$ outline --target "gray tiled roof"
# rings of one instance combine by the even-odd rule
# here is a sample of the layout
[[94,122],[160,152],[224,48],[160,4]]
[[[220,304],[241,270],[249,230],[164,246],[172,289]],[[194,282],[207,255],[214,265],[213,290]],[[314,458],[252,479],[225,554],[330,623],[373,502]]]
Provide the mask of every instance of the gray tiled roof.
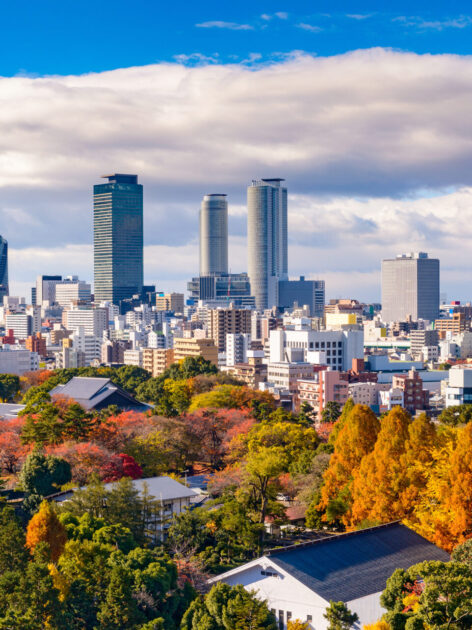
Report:
[[402,524],[396,522],[389,524],[338,536],[334,536],[304,545],[294,546],[284,550],[274,550],[266,554],[277,565],[326,600],[342,601],[347,602],[384,590],[389,576],[398,568],[406,569],[419,562],[429,560],[449,561],[449,555]]
[[18,417],[18,413],[24,409],[25,405],[20,404],[8,403],[0,403],[0,418],[5,420],[14,419]]
[[122,402],[121,407],[125,408],[128,406],[132,408],[138,406],[144,409],[150,406],[136,400],[126,391],[114,383],[108,378],[84,377],[74,377],[65,384],[61,384],[52,389],[50,393],[51,397],[56,396],[63,396],[74,400],[87,410],[95,408],[106,400],[111,396],[116,394]]
[[[198,492],[178,482],[170,477],[165,476],[156,477],[133,480],[133,485],[135,489],[142,493],[144,484],[146,483],[148,487],[148,491],[151,496],[162,501],[183,498],[198,496]],[[112,489],[114,483],[109,483],[104,485],[107,490]]]

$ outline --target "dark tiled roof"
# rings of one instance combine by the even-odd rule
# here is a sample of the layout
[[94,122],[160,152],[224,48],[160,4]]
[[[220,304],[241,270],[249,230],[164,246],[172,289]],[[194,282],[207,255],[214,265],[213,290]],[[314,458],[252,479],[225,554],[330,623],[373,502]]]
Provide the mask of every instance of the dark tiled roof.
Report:
[[113,400],[121,409],[141,407],[144,410],[150,407],[146,404],[138,402],[127,392],[118,386],[111,382],[110,378],[82,377],[74,377],[65,384],[61,384],[52,389],[50,393],[51,397],[58,396],[63,396],[74,400],[81,405],[84,409],[89,410],[96,408],[100,405],[105,405],[108,398],[115,396]]
[[266,554],[277,565],[326,600],[342,601],[347,602],[384,590],[388,577],[398,568],[406,569],[419,562],[429,560],[449,561],[449,555],[399,522],[354,532],[280,550],[271,551]]

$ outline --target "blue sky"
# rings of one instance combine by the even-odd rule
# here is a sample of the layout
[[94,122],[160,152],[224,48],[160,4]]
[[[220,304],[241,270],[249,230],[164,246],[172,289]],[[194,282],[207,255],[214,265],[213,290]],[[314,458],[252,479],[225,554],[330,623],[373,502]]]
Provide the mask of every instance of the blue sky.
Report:
[[472,7],[467,1],[448,1],[342,2],[330,1],[250,2],[243,0],[234,2],[208,1],[164,2],[157,0],[20,0],[16,2],[1,0],[0,29],[0,76],[11,76],[21,73],[44,75],[49,74],[74,74],[150,64],[178,59],[193,63],[205,58],[222,63],[240,63],[246,60],[273,61],[294,50],[301,50],[321,56],[336,55],[351,50],[378,46],[424,53],[443,53],[470,54],[472,50]]
[[425,251],[441,259],[442,291],[452,299],[471,299],[472,231],[472,8],[466,2],[298,2],[193,2],[53,0],[0,1],[0,233],[9,241],[11,292],[27,296],[36,274],[77,274],[90,282],[93,277],[92,234],[92,188],[103,172],[137,172],[145,190],[145,280],[165,290],[182,290],[198,269],[198,209],[204,193],[227,192],[230,212],[230,266],[234,272],[246,270],[246,187],[254,177],[284,177],[289,191],[289,274],[326,279],[327,297],[352,297],[376,301],[380,300],[380,260],[402,252]]

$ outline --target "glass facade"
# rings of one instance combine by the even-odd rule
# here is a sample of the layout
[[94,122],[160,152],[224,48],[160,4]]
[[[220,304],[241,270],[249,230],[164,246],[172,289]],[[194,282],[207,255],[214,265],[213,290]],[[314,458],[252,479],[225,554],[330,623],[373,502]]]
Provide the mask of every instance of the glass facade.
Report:
[[141,294],[143,286],[143,187],[137,183],[137,175],[105,175],[109,183],[94,185],[94,291],[95,301],[109,301],[117,305],[123,300],[131,298],[135,294]]
[[204,276],[227,273],[228,269],[228,206],[225,194],[210,194],[204,196],[201,206],[200,213],[200,275]]
[[282,179],[263,179],[254,181],[248,188],[248,271],[250,279],[252,293],[255,298],[257,309],[262,310],[277,305],[278,301],[278,279],[287,279],[288,263],[287,222],[287,188],[280,186]]
[[8,242],[4,238],[0,236],[0,297],[9,295],[8,265]]

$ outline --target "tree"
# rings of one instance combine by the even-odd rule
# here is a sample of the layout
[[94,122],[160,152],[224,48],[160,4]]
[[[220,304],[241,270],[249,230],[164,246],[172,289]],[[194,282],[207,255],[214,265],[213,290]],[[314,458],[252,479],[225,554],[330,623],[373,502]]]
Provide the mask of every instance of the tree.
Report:
[[462,563],[468,565],[472,572],[472,537],[465,542],[457,546],[453,551],[451,557],[453,561]]
[[350,630],[354,624],[358,622],[359,618],[356,613],[352,613],[342,601],[336,602],[330,600],[330,604],[323,616],[327,619],[328,623],[327,630]]
[[455,562],[426,561],[415,565],[406,571],[398,570],[387,580],[387,587],[381,597],[381,604],[388,610],[385,619],[394,628],[409,630],[428,628],[463,630],[472,628],[472,573],[467,565]]
[[55,447],[48,447],[48,452],[68,462],[71,468],[71,478],[80,485],[85,485],[93,475],[97,475],[105,481],[112,481],[117,479],[124,475],[123,466],[123,462],[120,456],[101,446],[92,442],[67,442]]
[[340,403],[333,401],[328,401],[325,406],[322,412],[321,417],[321,422],[326,423],[332,423],[336,422],[339,418],[341,414],[341,408]]
[[0,374],[0,399],[4,402],[11,402],[17,395],[20,389],[20,380],[19,376],[11,374]]
[[24,570],[28,558],[28,554],[25,545],[26,539],[22,528],[13,510],[10,506],[4,506],[0,511],[0,574],[10,571],[17,570]]
[[360,465],[364,456],[371,452],[374,447],[380,427],[378,419],[369,407],[365,405],[355,405],[347,415],[334,443],[334,452],[330,460],[329,465],[324,475],[324,482],[321,493],[320,509],[325,510],[327,521],[337,521],[344,519],[345,524],[349,523],[345,515],[349,510],[351,502],[351,487],[353,478]]
[[105,598],[102,602],[97,617],[101,630],[114,630],[118,628],[125,630],[132,630],[145,621],[144,615],[139,611],[136,601],[133,597],[131,582],[131,577],[126,569],[121,566],[114,566],[111,573],[110,580],[106,593]]
[[364,625],[362,630],[392,630],[392,629],[389,623],[383,620],[380,620],[372,624],[370,624]]
[[297,619],[295,620],[289,620],[287,623],[287,630],[311,630],[310,626],[307,622],[303,622]]
[[47,496],[59,490],[61,486],[67,483],[71,480],[71,468],[69,463],[63,459],[52,455],[45,455],[42,451],[36,450],[29,454],[22,468],[19,479],[23,488],[26,493],[42,497]]
[[352,497],[352,505],[350,515],[350,526],[356,526],[363,521],[381,523],[403,518],[406,513],[400,499],[400,492],[406,484],[406,471],[402,461],[405,454],[405,446],[408,440],[411,417],[406,411],[399,407],[394,407],[382,421],[381,427],[373,450],[363,458],[361,464],[353,474]]
[[448,407],[442,411],[438,418],[441,423],[450,426],[455,426],[464,425],[472,421],[472,404],[464,404]]
[[56,513],[49,502],[43,501],[40,506],[39,511],[32,517],[27,526],[26,539],[26,546],[32,553],[39,543],[47,543],[49,547],[49,554],[53,563],[57,562],[64,548],[67,538],[65,528],[59,520]]
[[180,626],[181,630],[277,630],[277,625],[274,615],[268,610],[266,602],[259,600],[254,593],[248,592],[240,585],[232,587],[222,583],[216,583],[208,594],[201,598],[194,600],[184,615]]

